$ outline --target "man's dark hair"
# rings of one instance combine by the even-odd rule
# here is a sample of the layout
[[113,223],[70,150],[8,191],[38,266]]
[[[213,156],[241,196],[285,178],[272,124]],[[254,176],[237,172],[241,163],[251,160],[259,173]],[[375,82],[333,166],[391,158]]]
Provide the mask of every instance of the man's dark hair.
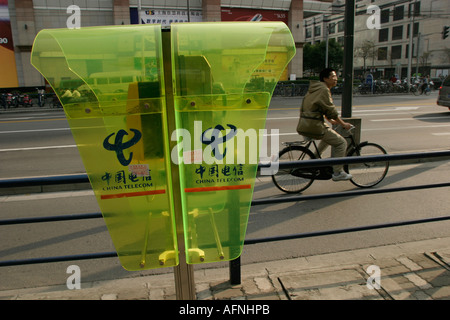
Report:
[[329,78],[330,75],[332,71],[337,72],[334,69],[330,68],[326,68],[322,70],[319,75],[319,80],[322,82],[324,82],[324,78]]

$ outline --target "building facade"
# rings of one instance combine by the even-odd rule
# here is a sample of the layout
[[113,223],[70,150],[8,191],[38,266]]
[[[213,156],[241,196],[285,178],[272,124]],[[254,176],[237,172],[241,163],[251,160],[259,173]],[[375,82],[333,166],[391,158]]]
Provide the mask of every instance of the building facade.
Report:
[[[15,63],[14,70],[6,74],[0,75],[0,87],[28,87],[43,86],[45,81],[42,77],[30,64],[30,57],[34,38],[40,30],[51,28],[69,28],[110,25],[119,25],[155,23],[168,26],[173,22],[222,21],[283,21],[290,27],[297,49],[297,54],[288,66],[287,74],[301,77],[303,73],[302,51],[303,39],[303,0],[163,0],[0,0],[0,19],[9,25],[10,33],[4,37],[9,44],[8,55],[13,57]],[[317,1],[308,1],[313,3],[321,3]]]
[[[450,68],[450,37],[443,39],[443,28],[450,25],[450,0],[356,0],[354,46],[354,70],[356,76],[361,76],[367,72],[373,72],[377,78],[389,78],[395,74],[402,78],[407,78],[408,65],[409,61],[412,74],[430,75],[432,77],[445,76],[449,74]],[[304,42],[312,44],[323,41],[327,38],[334,39],[339,43],[343,44],[344,38],[344,7],[337,0],[329,9],[329,13],[321,14],[310,17],[304,19]],[[413,31],[411,39],[410,25]]]

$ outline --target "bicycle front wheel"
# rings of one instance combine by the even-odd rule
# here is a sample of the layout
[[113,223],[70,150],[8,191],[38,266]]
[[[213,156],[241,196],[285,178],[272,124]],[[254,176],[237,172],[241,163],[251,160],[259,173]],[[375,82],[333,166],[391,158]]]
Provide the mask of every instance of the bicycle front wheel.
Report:
[[[380,161],[376,162],[371,162],[350,164],[345,166],[346,171],[354,177],[350,181],[356,186],[364,188],[372,187],[376,185],[382,181],[385,177],[388,171],[389,167],[389,161]],[[377,144],[373,143],[363,143],[358,145],[355,149],[351,150],[348,156],[363,156],[382,155],[387,154],[384,148]]]
[[[313,168],[298,169],[296,168],[280,168],[276,174],[272,176],[272,180],[276,187],[282,191],[288,193],[298,193],[308,188],[314,182],[314,173],[312,172]],[[280,151],[279,156],[279,162],[306,160],[314,159],[315,158],[312,152],[307,148],[300,146],[289,146]]]

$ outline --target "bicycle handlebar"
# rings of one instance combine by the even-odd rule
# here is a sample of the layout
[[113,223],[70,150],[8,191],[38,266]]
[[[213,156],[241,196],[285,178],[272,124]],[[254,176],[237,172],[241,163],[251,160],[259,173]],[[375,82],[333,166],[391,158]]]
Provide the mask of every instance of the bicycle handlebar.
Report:
[[[342,127],[342,130],[343,128],[346,132],[351,133],[353,132],[351,131],[355,129],[355,126],[351,124],[349,125],[351,125],[349,129],[347,130],[346,130],[341,126],[343,125],[338,124],[336,125]],[[336,128],[338,127],[333,127]]]

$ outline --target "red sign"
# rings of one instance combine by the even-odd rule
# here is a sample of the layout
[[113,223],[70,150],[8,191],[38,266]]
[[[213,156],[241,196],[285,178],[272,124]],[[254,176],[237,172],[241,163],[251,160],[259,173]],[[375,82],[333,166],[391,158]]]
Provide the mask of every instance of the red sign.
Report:
[[18,83],[14,50],[11,28],[8,6],[8,0],[0,0],[0,88],[5,87],[17,87]]
[[224,21],[281,21],[287,24],[288,22],[288,11],[274,10],[253,9],[239,8],[221,8],[221,20]]

